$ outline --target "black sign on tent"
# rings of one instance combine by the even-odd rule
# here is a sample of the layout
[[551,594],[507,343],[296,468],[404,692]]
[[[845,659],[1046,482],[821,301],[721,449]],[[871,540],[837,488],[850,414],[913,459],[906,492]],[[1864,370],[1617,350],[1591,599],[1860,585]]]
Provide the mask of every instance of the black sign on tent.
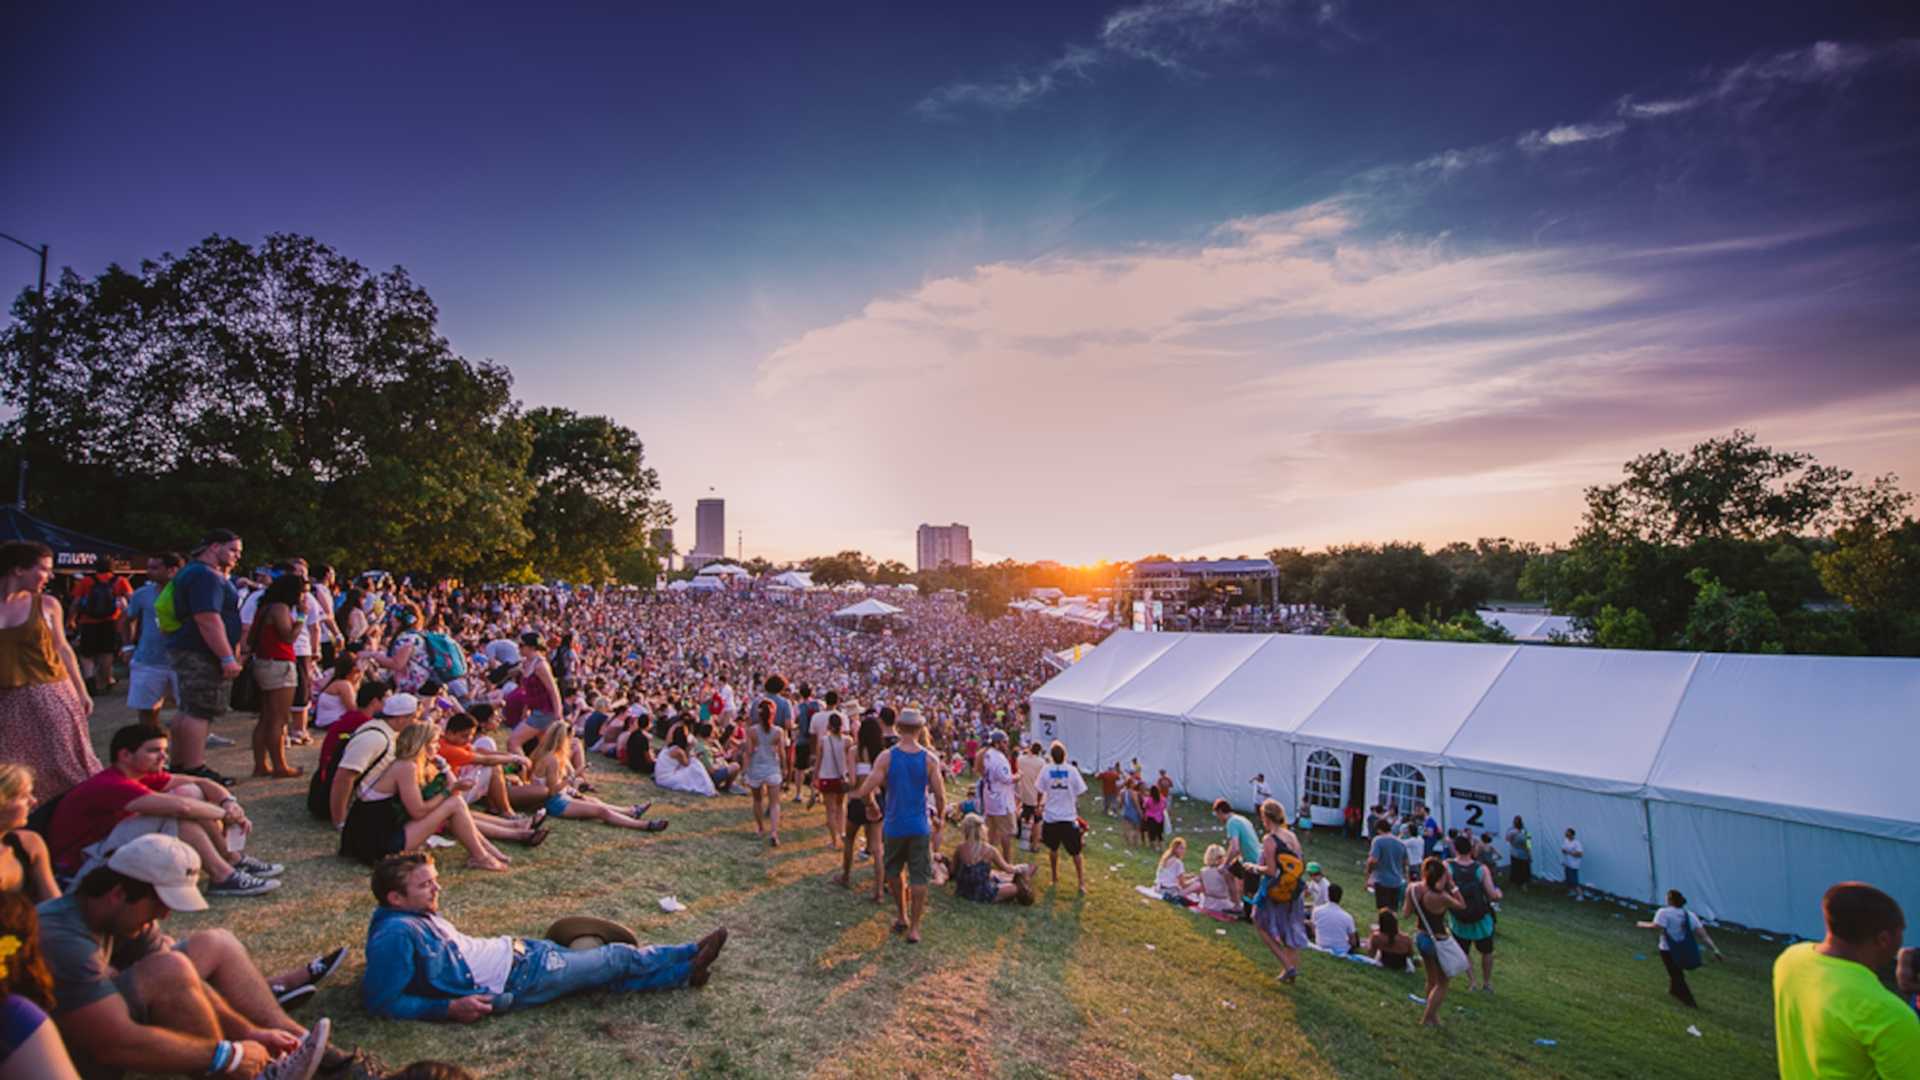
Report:
[[40,542],[53,550],[55,571],[90,572],[99,558],[103,556],[124,567],[144,554],[136,549],[59,526],[35,517],[17,506],[0,507],[0,541],[22,540]]

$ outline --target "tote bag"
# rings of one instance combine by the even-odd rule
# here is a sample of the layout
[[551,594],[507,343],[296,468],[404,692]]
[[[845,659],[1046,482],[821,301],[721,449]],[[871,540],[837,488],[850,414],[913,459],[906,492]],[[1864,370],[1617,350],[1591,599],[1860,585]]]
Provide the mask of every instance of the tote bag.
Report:
[[1441,938],[1434,935],[1423,904],[1417,895],[1414,899],[1414,906],[1428,935],[1434,942],[1437,958],[1442,971],[1450,978],[1459,976],[1468,970],[1470,962],[1463,948],[1453,936]]

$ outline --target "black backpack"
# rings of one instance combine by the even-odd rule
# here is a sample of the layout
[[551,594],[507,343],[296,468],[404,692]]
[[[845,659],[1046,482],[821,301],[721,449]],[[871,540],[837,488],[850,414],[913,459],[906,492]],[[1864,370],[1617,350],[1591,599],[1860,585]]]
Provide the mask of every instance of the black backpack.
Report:
[[1491,902],[1480,880],[1480,864],[1476,863],[1470,868],[1448,860],[1446,865],[1466,907],[1453,915],[1456,920],[1463,923],[1477,922],[1491,913]]
[[310,781],[307,804],[310,813],[314,818],[331,821],[330,799],[333,779],[349,744],[364,731],[374,731],[389,743],[375,762],[377,766],[391,749],[392,741],[384,732],[363,724],[344,739],[338,741],[332,753],[318,763]]
[[86,593],[80,600],[80,613],[91,620],[109,620],[116,612],[118,605],[118,598],[115,591],[116,579],[109,575],[105,577],[95,576],[89,579],[91,583]]

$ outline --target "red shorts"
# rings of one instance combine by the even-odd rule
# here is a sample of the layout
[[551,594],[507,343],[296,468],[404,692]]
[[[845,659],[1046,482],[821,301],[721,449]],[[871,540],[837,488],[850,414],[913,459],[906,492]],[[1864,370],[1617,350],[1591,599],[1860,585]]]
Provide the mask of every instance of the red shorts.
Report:
[[849,790],[847,783],[843,778],[817,780],[815,785],[818,790],[824,793],[844,793]]

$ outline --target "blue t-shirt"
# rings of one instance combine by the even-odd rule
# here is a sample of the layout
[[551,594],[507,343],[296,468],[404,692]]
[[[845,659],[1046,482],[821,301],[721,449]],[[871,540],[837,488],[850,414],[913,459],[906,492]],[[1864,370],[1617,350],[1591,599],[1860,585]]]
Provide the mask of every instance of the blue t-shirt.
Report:
[[194,560],[177,573],[173,581],[175,610],[182,626],[167,638],[168,648],[212,655],[193,619],[197,613],[214,612],[221,616],[230,645],[237,644],[241,630],[238,591],[229,579],[199,560]]
[[159,629],[154,604],[161,587],[153,582],[148,582],[135,591],[129,599],[126,614],[127,618],[139,620],[140,634],[132,659],[133,663],[149,666],[167,667],[168,636]]
[[1369,854],[1376,864],[1373,873],[1373,880],[1376,885],[1392,888],[1403,888],[1407,881],[1406,873],[1408,858],[1407,848],[1400,840],[1390,835],[1379,835],[1374,838]]
[[908,753],[896,746],[889,751],[890,757],[886,775],[883,838],[927,836],[931,833],[927,807],[928,773],[928,754],[923,750]]
[[1238,840],[1240,849],[1240,858],[1249,863],[1259,862],[1262,849],[1259,837],[1251,822],[1244,816],[1237,814],[1230,814],[1226,823],[1226,832],[1230,840]]

